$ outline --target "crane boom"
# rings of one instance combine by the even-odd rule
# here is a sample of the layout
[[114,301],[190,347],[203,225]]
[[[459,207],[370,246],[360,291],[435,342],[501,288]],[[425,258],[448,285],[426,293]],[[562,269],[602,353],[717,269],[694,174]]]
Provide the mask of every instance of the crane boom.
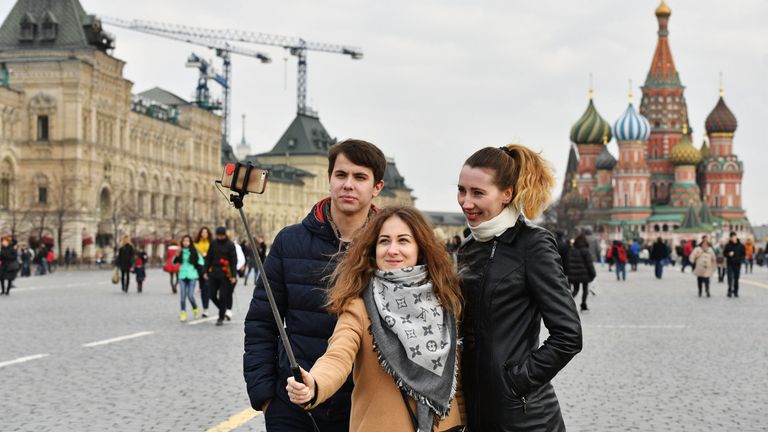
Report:
[[232,44],[226,41],[177,33],[173,33],[141,26],[131,21],[118,18],[104,16],[100,16],[102,22],[107,24],[161,37],[197,45],[216,50],[216,55],[222,58],[224,65],[224,75],[223,79],[227,85],[222,84],[224,96],[222,142],[229,145],[230,141],[231,91],[231,64],[230,53],[257,58],[263,63],[271,63],[271,57],[266,53]]
[[[296,49],[343,54],[348,55],[355,59],[363,58],[363,53],[360,48],[351,46],[307,41],[299,37],[275,35],[241,30],[225,29],[212,29],[183,25],[163,23],[145,20],[125,20],[116,18],[102,17],[102,21],[116,25],[132,28],[169,33],[182,34],[198,38],[222,40],[276,46],[289,50]],[[121,24],[114,22],[119,20]]]
[[352,46],[307,41],[300,37],[282,36],[241,30],[223,29],[213,29],[191,26],[165,23],[143,20],[125,20],[116,18],[102,17],[102,21],[112,24],[157,35],[172,35],[177,39],[184,40],[184,36],[198,40],[226,42],[230,41],[282,47],[298,58],[297,77],[297,113],[302,114],[312,113],[306,104],[307,94],[307,51],[315,51],[347,55],[354,59],[363,59],[362,49]]

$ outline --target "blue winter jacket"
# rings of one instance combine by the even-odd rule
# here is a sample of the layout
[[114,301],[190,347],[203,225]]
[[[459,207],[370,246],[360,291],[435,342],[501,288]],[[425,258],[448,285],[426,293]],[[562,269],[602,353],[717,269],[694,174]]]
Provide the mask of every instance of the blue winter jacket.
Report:
[[[302,223],[288,226],[279,232],[264,263],[265,271],[275,298],[297,361],[304,370],[310,370],[317,359],[326,352],[328,338],[332,335],[337,319],[325,311],[323,306],[326,300],[326,278],[335,268],[341,247],[322,210],[327,198],[315,205]],[[258,279],[245,321],[244,357],[243,370],[251,406],[258,411],[266,401],[277,397],[291,405],[285,389],[287,379],[291,374],[289,363],[278,333],[262,282]],[[347,381],[335,395],[311,411],[317,419],[335,421],[348,419],[351,407],[352,380],[350,376]]]

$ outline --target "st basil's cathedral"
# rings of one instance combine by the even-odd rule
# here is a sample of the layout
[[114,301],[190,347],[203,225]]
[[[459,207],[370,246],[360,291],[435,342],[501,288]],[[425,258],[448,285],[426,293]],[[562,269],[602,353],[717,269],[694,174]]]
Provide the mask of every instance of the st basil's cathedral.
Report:
[[[742,235],[751,236],[751,229],[742,205],[741,194],[743,164],[733,152],[733,143],[738,121],[724,101],[722,87],[719,100],[705,121],[706,138],[700,148],[694,147],[684,91],[671,54],[668,37],[668,24],[672,11],[663,0],[655,12],[658,22],[658,40],[651,66],[644,84],[639,109],[634,106],[631,91],[627,108],[611,126],[597,111],[591,93],[586,111],[573,126],[570,133],[571,147],[560,206],[573,220],[573,226],[592,229],[607,240],[638,238],[648,240],[660,237],[674,241],[712,233],[721,238],[723,232],[735,231]],[[609,152],[607,145],[615,137],[619,150],[618,159]]]

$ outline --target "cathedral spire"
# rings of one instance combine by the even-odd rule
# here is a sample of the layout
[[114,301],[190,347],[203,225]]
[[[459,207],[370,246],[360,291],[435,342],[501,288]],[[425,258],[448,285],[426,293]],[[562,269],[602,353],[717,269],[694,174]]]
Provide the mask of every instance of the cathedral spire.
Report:
[[681,86],[678,74],[675,67],[668,41],[668,22],[671,14],[671,10],[663,0],[655,12],[658,22],[658,40],[651,67],[646,80],[645,86]]

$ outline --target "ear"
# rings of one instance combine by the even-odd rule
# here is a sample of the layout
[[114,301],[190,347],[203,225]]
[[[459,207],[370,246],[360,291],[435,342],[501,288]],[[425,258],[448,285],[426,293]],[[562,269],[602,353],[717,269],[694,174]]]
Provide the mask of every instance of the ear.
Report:
[[509,205],[511,202],[513,198],[513,189],[514,188],[510,187],[502,191],[502,200],[504,204],[505,205]]
[[381,180],[379,182],[374,185],[373,192],[373,196],[374,198],[377,197],[379,193],[380,193],[384,186],[384,182],[385,181]]

